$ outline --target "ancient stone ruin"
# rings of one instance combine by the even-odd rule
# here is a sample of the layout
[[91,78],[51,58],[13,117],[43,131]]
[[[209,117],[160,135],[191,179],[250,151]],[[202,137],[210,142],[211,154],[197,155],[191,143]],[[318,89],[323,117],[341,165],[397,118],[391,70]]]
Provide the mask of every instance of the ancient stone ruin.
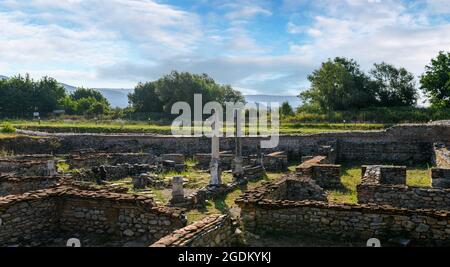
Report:
[[[379,238],[384,244],[401,245],[397,240],[410,240],[412,245],[450,245],[450,167],[449,162],[450,126],[444,124],[396,125],[384,131],[378,131],[281,136],[278,147],[271,149],[260,149],[260,137],[178,137],[137,134],[53,134],[41,133],[37,136],[22,136],[0,139],[0,150],[8,152],[9,156],[0,157],[0,246],[66,246],[69,239],[79,240],[82,246],[139,246],[150,247],[252,246],[255,239],[270,245],[270,233],[276,233],[281,238],[294,238],[301,243],[306,235],[322,240],[339,240],[343,243],[352,241],[364,246],[368,238]],[[428,174],[420,173],[425,182],[420,186],[412,185],[408,172],[420,166],[431,166],[427,169]],[[344,178],[349,166],[355,166],[362,171],[357,184],[351,189]],[[353,194],[354,200],[338,202],[336,196]],[[209,210],[213,204],[221,209]]]

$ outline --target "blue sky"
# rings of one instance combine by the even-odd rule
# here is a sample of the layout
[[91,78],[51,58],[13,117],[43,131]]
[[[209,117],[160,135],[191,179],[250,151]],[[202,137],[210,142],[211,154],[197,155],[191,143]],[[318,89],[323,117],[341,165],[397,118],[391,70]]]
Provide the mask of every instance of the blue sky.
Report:
[[9,76],[19,73],[29,73],[36,78],[47,75],[69,84],[88,87],[131,88],[138,82],[153,80],[173,70],[207,73],[219,82],[229,84],[247,94],[297,95],[300,90],[309,87],[306,77],[326,59],[341,56],[355,58],[366,71],[375,63],[386,62],[405,67],[416,75],[420,75],[425,65],[441,50],[450,51],[450,0],[420,0],[414,1],[384,0],[208,0],[116,0],[0,0],[0,74]]

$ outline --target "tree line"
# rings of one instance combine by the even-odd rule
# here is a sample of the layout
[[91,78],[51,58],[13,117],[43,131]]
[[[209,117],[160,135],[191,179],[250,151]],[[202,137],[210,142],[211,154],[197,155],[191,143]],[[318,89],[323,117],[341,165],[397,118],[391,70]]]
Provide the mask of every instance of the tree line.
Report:
[[350,110],[374,107],[415,107],[419,98],[419,88],[428,97],[432,106],[440,108],[450,108],[450,53],[440,52],[438,56],[425,67],[425,72],[420,78],[420,88],[415,81],[415,76],[404,68],[399,68],[386,63],[374,64],[373,68],[366,74],[354,60],[340,57],[324,62],[321,67],[308,76],[311,86],[308,90],[301,93],[300,97],[306,104],[317,108],[324,112]]
[[[125,109],[112,109],[107,99],[97,90],[86,88],[78,88],[70,94],[53,78],[45,77],[39,80],[33,80],[27,75],[0,80],[0,115],[12,117],[29,117],[34,112],[39,112],[44,115],[62,108],[66,114],[72,115],[95,116],[115,113],[115,117],[124,117],[133,114],[143,114],[142,118],[151,114],[160,114],[160,119],[169,116],[172,106],[175,102],[182,101],[186,102],[193,106],[194,100],[194,94],[202,94],[203,102],[216,101],[220,103],[245,101],[243,95],[229,85],[222,85],[215,82],[211,77],[206,74],[199,75],[190,73],[173,71],[157,80],[138,84],[132,93],[128,94],[129,107]],[[398,68],[386,63],[374,64],[373,68],[367,73],[363,72],[357,62],[352,59],[338,57],[322,63],[321,67],[311,73],[308,78],[311,84],[310,88],[300,94],[303,104],[296,112],[288,103],[283,103],[281,110],[282,116],[293,116],[297,113],[305,111],[325,114],[335,111],[356,111],[369,108],[383,108],[416,107],[420,90],[427,96],[431,104],[431,108],[450,109],[450,52],[440,52],[425,68],[425,72],[420,78],[420,87],[416,83],[414,75],[402,67]]]

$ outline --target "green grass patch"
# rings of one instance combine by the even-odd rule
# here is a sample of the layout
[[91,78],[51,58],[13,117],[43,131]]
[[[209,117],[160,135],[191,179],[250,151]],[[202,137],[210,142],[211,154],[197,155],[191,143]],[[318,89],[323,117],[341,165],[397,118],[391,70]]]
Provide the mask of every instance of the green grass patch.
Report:
[[[63,121],[8,121],[11,126],[22,129],[51,132],[96,133],[146,133],[171,135],[171,125],[153,124],[147,122],[133,121],[87,121],[83,120],[77,121],[61,120]],[[356,124],[350,123],[300,123],[282,122],[279,129],[281,134],[310,134],[326,132],[337,132],[377,130],[385,129],[388,125],[380,124],[364,124],[360,123]],[[248,125],[245,131],[249,131]]]

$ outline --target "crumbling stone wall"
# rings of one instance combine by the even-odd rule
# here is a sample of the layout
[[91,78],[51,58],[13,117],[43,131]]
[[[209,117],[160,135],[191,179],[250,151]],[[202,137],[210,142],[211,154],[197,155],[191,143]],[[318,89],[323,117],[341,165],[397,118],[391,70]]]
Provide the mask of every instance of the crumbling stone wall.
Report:
[[0,198],[0,218],[3,222],[0,226],[0,247],[9,246],[19,244],[25,244],[33,246],[38,246],[49,241],[57,230],[57,211],[58,207],[55,198],[50,197],[54,194],[54,191],[46,190],[48,191],[41,191],[37,194],[28,193],[21,195],[12,195]]
[[154,243],[151,247],[227,247],[232,246],[235,241],[235,228],[229,215],[212,215],[200,221],[198,221],[184,228],[177,230]]
[[369,166],[361,166],[362,182],[364,184],[377,184],[398,185],[406,185],[407,172],[407,168],[404,166],[390,166],[374,165]]
[[444,189],[429,188],[411,187],[403,185],[383,185],[361,184],[357,186],[357,191],[358,203],[365,204],[369,204],[371,203],[381,205],[389,205],[395,207],[413,209],[423,209],[446,210],[450,210],[450,189],[442,190]]
[[294,175],[289,175],[284,177],[280,180],[272,183],[266,187],[266,197],[273,199],[278,200],[282,199],[295,201],[304,200],[308,200],[327,201],[327,197],[323,189],[319,186],[314,181],[309,178],[303,177],[297,177]]
[[23,177],[5,175],[0,177],[0,197],[10,195],[22,194],[26,192],[33,191],[41,189],[49,188],[57,185],[60,181],[62,177],[56,176],[22,176]]
[[[420,125],[398,125],[383,131],[352,132],[336,133],[326,133],[307,135],[290,135],[280,136],[279,146],[275,149],[263,151],[267,153],[280,151],[286,151],[289,157],[296,159],[309,155],[321,155],[324,147],[329,146],[333,147],[337,163],[382,164],[390,163],[400,165],[408,165],[431,162],[434,156],[433,143],[450,143],[450,125],[428,125],[422,124]],[[97,151],[120,152],[145,152],[157,155],[169,153],[181,153],[187,156],[192,156],[197,153],[209,153],[211,142],[209,138],[188,137],[180,138],[165,136],[130,134],[115,135],[97,134],[49,134],[47,139],[43,139],[42,146],[22,145],[28,142],[30,138],[15,140],[0,140],[0,150],[13,151],[17,153],[48,153],[48,151],[65,154],[82,149],[93,149]],[[244,155],[256,154],[257,145],[262,138],[244,137],[242,141]],[[231,151],[235,148],[234,138],[221,138],[220,149]],[[53,143],[57,143],[56,147]]]
[[96,166],[105,165],[136,164],[152,164],[152,165],[156,163],[156,156],[148,153],[89,153],[85,154],[72,154],[68,156],[67,162],[71,169],[80,169],[82,168],[89,169]]
[[276,152],[268,154],[263,157],[263,164],[264,168],[268,171],[285,172],[288,170],[288,157],[286,153],[282,151],[280,152]]
[[431,169],[432,187],[435,188],[439,188],[450,189],[450,168],[433,168]]
[[450,150],[449,150],[447,145],[445,144],[440,143],[434,145],[434,157],[433,159],[436,166],[442,168],[450,168]]
[[114,237],[123,242],[130,240],[146,241],[150,244],[165,235],[185,226],[186,222],[184,213],[180,209],[157,206],[152,199],[141,196],[114,193],[103,191],[84,191],[68,187],[58,187],[49,189],[30,192],[25,194],[0,198],[0,217],[2,221],[0,228],[0,246],[15,245],[30,245],[34,246],[47,244],[57,237],[69,235],[73,237],[88,235],[93,238],[102,237]]
[[[128,164],[120,164],[122,165],[108,166],[104,166],[106,171],[106,176],[107,174],[106,180],[110,181],[119,180],[128,177],[138,175],[149,172],[156,171],[156,166],[149,165],[145,164],[136,164],[132,165]],[[99,175],[92,170],[79,170],[73,174],[73,179],[80,181],[95,181]]]
[[32,161],[26,160],[19,160],[6,158],[2,158],[0,161],[0,173],[14,173],[18,175],[27,176],[52,176],[56,174],[56,167],[55,160],[38,160],[36,159]]
[[296,172],[297,176],[301,177],[305,177],[313,180],[321,187],[325,189],[337,189],[342,187],[342,184],[340,180],[341,174],[341,166],[332,164],[324,164],[328,159],[324,156],[318,156],[311,159],[307,160],[300,165],[296,167]]
[[138,239],[136,240],[152,242],[171,232],[184,226],[185,222],[184,216],[180,210],[158,206],[150,198],[120,194],[106,194],[98,193],[94,194],[76,190],[70,190],[64,193],[63,203],[59,209],[60,215],[59,224],[61,231],[75,235],[78,233],[89,233],[97,235],[112,235],[120,237],[122,241]]
[[274,232],[287,235],[304,234],[314,235],[320,237],[358,240],[364,242],[371,238],[378,238],[382,241],[393,238],[399,237],[411,239],[421,244],[440,245],[450,245],[450,213],[446,211],[400,209],[387,206],[371,205],[330,204],[325,202],[307,201],[274,200],[269,197],[269,185],[265,185],[252,191],[248,191],[240,198],[235,201],[241,209],[241,219],[245,229],[252,232],[265,233]]

